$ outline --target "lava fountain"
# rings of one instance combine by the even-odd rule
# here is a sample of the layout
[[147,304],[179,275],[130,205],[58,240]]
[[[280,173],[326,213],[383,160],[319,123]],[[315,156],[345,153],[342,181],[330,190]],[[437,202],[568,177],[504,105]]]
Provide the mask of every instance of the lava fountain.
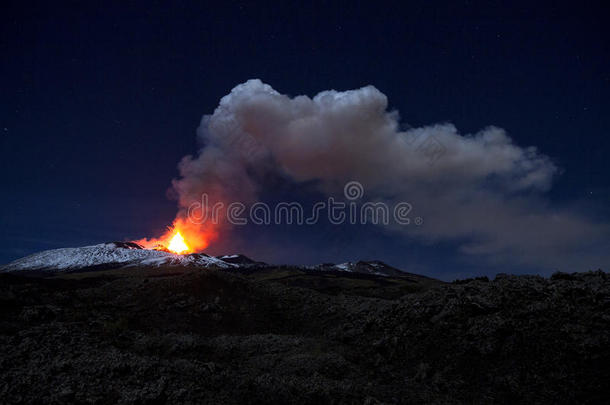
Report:
[[190,250],[183,237],[179,231],[176,231],[175,235],[171,239],[167,247],[170,251],[177,254],[188,253]]
[[175,254],[187,254],[199,252],[205,249],[209,246],[210,241],[217,237],[217,233],[214,227],[191,223],[190,221],[179,218],[178,217],[160,238],[145,238],[133,241],[147,249],[151,249],[168,251]]

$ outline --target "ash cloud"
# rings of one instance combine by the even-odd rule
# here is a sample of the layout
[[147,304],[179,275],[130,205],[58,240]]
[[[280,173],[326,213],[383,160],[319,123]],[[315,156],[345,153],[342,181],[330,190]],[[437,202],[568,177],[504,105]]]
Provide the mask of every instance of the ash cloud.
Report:
[[446,123],[401,130],[399,112],[388,110],[387,97],[373,86],[342,92],[332,90],[322,92],[313,97],[284,95],[258,80],[251,80],[237,86],[221,100],[214,113],[203,117],[198,135],[204,146],[196,157],[187,156],[179,164],[180,178],[173,182],[182,212],[205,192],[220,201],[255,202],[265,186],[264,178],[271,173],[285,176],[296,182],[312,182],[322,193],[340,195],[346,182],[355,180],[363,184],[368,198],[387,202],[408,201],[426,222],[420,227],[392,227],[391,232],[406,232],[409,236],[425,242],[454,241],[460,244],[459,251],[464,255],[543,268],[574,266],[574,270],[609,264],[603,248],[608,248],[608,225],[595,223],[574,211],[552,207],[544,197],[559,170],[551,160],[535,148],[516,145],[503,129],[491,126],[472,134],[460,134],[454,125]]

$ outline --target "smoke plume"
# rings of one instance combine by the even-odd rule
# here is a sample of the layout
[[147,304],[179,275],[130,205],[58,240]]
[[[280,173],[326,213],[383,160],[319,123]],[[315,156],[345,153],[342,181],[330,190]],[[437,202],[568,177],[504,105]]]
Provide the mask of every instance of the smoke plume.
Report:
[[284,176],[295,182],[309,182],[328,195],[339,195],[348,181],[356,180],[364,186],[368,198],[389,202],[408,201],[425,221],[421,227],[392,227],[391,232],[405,232],[423,242],[450,241],[460,243],[460,253],[544,267],[567,263],[568,258],[590,257],[591,263],[576,262],[579,266],[607,264],[607,256],[591,247],[607,243],[608,226],[594,223],[577,213],[552,207],[544,197],[558,172],[556,165],[536,148],[516,145],[503,129],[491,126],[472,134],[461,135],[453,124],[438,124],[402,130],[398,111],[388,111],[387,97],[371,85],[351,91],[324,91],[311,98],[304,96],[291,97],[281,94],[259,80],[250,80],[237,86],[221,100],[214,113],[203,117],[198,133],[203,146],[198,155],[185,157],[179,164],[180,178],[173,182],[183,217],[191,203],[200,201],[202,192],[219,201],[255,202],[265,186],[264,180],[270,173]]

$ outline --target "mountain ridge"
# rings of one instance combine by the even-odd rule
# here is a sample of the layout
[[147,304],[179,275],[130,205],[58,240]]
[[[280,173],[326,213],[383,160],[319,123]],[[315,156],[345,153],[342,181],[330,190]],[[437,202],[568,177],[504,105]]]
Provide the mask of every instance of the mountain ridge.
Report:
[[[233,269],[274,267],[274,265],[254,260],[242,254],[211,256],[205,253],[177,254],[164,250],[158,250],[146,249],[134,242],[109,242],[100,244],[73,248],[64,248],[40,251],[0,266],[0,273],[26,271],[33,271],[47,273],[90,271],[130,267],[187,266],[191,267]],[[290,266],[308,271],[325,272],[356,273],[384,277],[426,277],[406,272],[378,260],[368,261],[362,261],[339,263],[341,264],[327,263],[311,266]]]

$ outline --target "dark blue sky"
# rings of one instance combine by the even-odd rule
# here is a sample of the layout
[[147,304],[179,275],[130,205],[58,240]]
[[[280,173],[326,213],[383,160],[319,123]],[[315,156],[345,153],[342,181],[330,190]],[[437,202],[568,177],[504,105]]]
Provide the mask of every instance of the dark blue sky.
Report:
[[[202,115],[212,113],[220,98],[237,84],[258,77],[282,93],[314,95],[325,89],[345,90],[372,84],[388,96],[390,108],[399,110],[403,124],[414,126],[451,121],[463,133],[474,132],[491,124],[504,128],[519,146],[535,145],[563,170],[548,197],[555,203],[590,207],[592,214],[608,221],[610,126],[610,45],[605,5],[483,2],[450,2],[411,4],[377,2],[259,6],[246,3],[226,5],[221,2],[116,2],[56,3],[34,6],[20,2],[5,3],[1,17],[0,110],[1,213],[0,264],[39,250],[155,235],[174,218],[176,204],[165,196],[180,157],[197,152],[195,132]],[[504,268],[470,267],[451,256],[451,245],[414,248],[378,230],[329,230],[340,235],[329,241],[326,226],[300,231],[268,228],[257,231],[256,244],[249,242],[252,229],[234,237],[243,241],[243,250],[258,258],[299,262],[338,261],[350,258],[378,258],[400,266],[422,262],[441,268],[433,274],[492,274]]]

